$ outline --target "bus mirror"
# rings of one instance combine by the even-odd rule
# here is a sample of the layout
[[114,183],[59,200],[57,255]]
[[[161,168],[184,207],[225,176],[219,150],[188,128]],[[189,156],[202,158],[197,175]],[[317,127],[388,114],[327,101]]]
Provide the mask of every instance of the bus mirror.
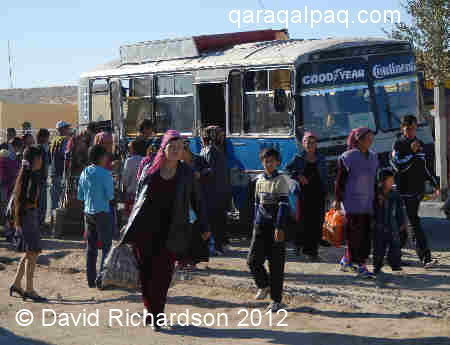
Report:
[[285,90],[281,89],[275,89],[274,94],[274,107],[276,112],[285,112],[287,108],[288,102],[288,98],[286,93]]

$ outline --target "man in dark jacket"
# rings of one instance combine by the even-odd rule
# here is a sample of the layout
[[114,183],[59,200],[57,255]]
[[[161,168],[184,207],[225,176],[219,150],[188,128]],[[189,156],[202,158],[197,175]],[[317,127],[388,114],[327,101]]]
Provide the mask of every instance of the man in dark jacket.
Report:
[[209,126],[203,130],[202,137],[203,147],[200,155],[204,158],[211,170],[211,173],[206,190],[206,197],[208,208],[208,214],[212,231],[213,232],[216,254],[220,256],[224,254],[226,242],[226,234],[227,212],[230,208],[232,198],[232,194],[230,174],[226,156],[223,150],[224,144],[224,131],[218,126]]
[[406,206],[408,217],[415,235],[416,245],[416,252],[422,264],[425,268],[430,268],[437,262],[432,259],[426,236],[423,230],[418,213],[419,207],[424,195],[425,189],[425,181],[429,180],[435,189],[435,194],[439,196],[439,187],[437,181],[427,168],[426,163],[425,155],[423,151],[423,143],[416,138],[417,120],[413,115],[408,115],[402,118],[401,125],[401,129],[402,133],[393,144],[392,160],[391,162],[393,167],[397,173],[396,183]]
[[[51,191],[51,199],[52,203],[51,207],[52,211],[58,209],[63,190],[63,180],[65,161],[65,155],[66,149],[70,136],[70,124],[64,121],[57,121],[56,128],[59,134],[53,140],[50,146],[50,157],[51,161],[49,171],[52,180]],[[52,215],[52,221],[53,219],[53,213]]]

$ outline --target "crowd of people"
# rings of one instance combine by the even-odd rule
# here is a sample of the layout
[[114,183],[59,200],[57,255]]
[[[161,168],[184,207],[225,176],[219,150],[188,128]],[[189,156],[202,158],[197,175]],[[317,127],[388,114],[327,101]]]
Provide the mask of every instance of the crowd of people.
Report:
[[[158,331],[157,321],[164,310],[168,290],[177,269],[189,267],[193,270],[198,262],[208,260],[209,254],[224,255],[227,249],[227,213],[232,203],[231,181],[225,153],[225,131],[216,125],[201,130],[202,150],[198,156],[191,151],[189,140],[174,130],[168,130],[161,139],[155,137],[153,122],[144,119],[139,127],[140,135],[129,143],[128,156],[120,173],[120,183],[114,180],[114,140],[110,131],[96,133],[92,126],[83,135],[87,158],[79,177],[76,197],[83,202],[86,229],[87,251],[86,269],[88,287],[102,288],[102,273],[105,261],[118,228],[116,212],[118,198],[125,203],[127,222],[120,232],[120,244],[131,244],[136,256],[144,303],[152,319],[149,323]],[[359,277],[374,278],[382,285],[384,274],[382,268],[386,258],[393,271],[402,270],[401,248],[405,245],[407,234],[407,218],[411,224],[418,257],[423,267],[430,268],[435,264],[418,215],[419,205],[424,196],[426,179],[430,181],[439,194],[438,184],[427,168],[422,142],[416,137],[417,119],[413,116],[405,116],[401,123],[401,133],[393,144],[391,168],[381,168],[376,153],[371,150],[374,134],[369,128],[353,129],[347,139],[348,149],[338,159],[338,172],[335,184],[333,208],[344,211],[347,220],[345,253],[339,263],[340,270],[355,272]],[[256,178],[255,193],[255,211],[252,237],[248,257],[248,266],[258,288],[256,299],[265,299],[269,294],[272,301],[268,309],[275,312],[281,308],[288,225],[291,211],[289,203],[290,184],[286,174],[295,182],[297,231],[295,239],[296,252],[312,262],[320,262],[319,246],[329,245],[321,237],[328,192],[329,174],[325,158],[317,150],[317,136],[306,131],[300,141],[298,154],[285,167],[286,175],[279,170],[283,154],[272,147],[263,149],[258,155],[265,172]],[[58,136],[48,145],[49,133],[45,129],[38,132],[36,146],[32,136],[20,139],[8,131],[8,141],[0,152],[0,167],[2,171],[2,196],[3,200],[15,199],[14,224],[16,232],[22,234],[24,255],[9,291],[34,300],[46,300],[33,289],[33,274],[37,256],[40,251],[40,228],[45,222],[47,181],[49,174],[51,179],[52,211],[59,206],[67,158],[74,139],[70,134],[70,124],[61,121],[57,123]],[[102,248],[100,271],[96,270],[98,251]],[[367,268],[367,261],[373,253],[373,273]],[[26,289],[22,288],[21,281],[26,271]],[[269,274],[263,265],[269,260]],[[213,252],[209,250],[210,243],[214,243]]]

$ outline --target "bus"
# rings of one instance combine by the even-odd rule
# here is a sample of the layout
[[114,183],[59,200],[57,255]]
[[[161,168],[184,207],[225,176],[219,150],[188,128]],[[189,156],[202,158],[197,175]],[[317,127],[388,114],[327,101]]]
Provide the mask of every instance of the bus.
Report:
[[334,178],[337,158],[346,148],[346,138],[352,129],[363,126],[371,128],[375,134],[373,147],[383,164],[387,164],[394,140],[399,133],[400,118],[410,113],[419,119],[417,135],[425,144],[425,149],[431,158],[434,151],[432,134],[423,114],[423,95],[418,77],[413,49],[408,42],[381,38],[290,39],[286,30],[264,30],[216,35],[197,36],[187,38],[145,42],[120,47],[120,58],[81,75],[79,91],[79,126],[84,126],[93,121],[110,121],[115,134],[122,140],[136,135],[136,124],[143,118],[153,119],[159,133],[174,128],[190,138],[192,151],[197,153],[201,150],[200,129],[213,124],[226,128],[226,152],[231,172],[234,204],[239,213],[241,222],[248,225],[252,216],[252,181],[263,169],[257,153],[266,146],[276,147],[282,154],[283,166],[293,159],[299,148],[298,140],[304,131],[312,131],[318,138],[318,150],[326,155],[330,170],[330,191]]

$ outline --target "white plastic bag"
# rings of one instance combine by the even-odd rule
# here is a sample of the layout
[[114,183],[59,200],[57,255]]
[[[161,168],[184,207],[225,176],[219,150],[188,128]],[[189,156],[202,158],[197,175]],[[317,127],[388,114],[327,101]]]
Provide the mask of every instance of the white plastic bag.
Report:
[[103,286],[114,286],[123,288],[136,289],[140,286],[136,257],[131,247],[126,244],[119,246],[114,246],[110,251],[105,261],[102,277]]

